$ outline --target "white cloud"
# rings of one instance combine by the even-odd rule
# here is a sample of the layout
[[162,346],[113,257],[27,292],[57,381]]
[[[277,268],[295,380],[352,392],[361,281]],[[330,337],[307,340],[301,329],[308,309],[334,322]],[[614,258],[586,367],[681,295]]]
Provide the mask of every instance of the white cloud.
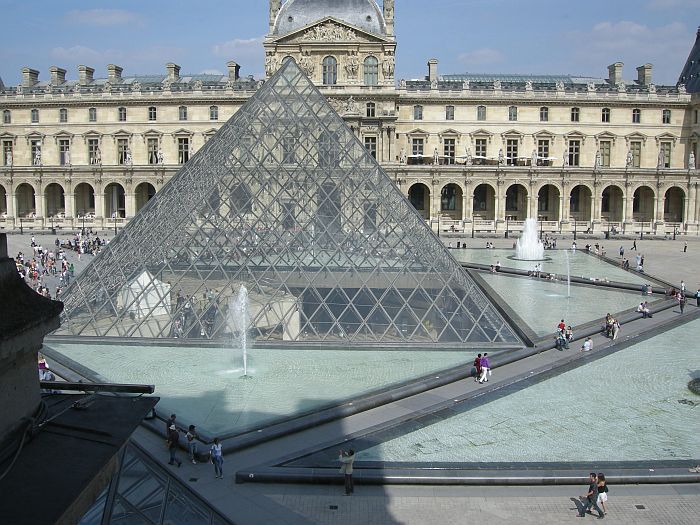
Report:
[[504,61],[505,57],[501,51],[489,48],[482,48],[460,54],[457,59],[460,63],[469,66],[481,66],[499,63]]
[[77,45],[68,48],[62,47],[51,48],[49,55],[53,58],[73,62],[86,62],[99,63],[111,60],[105,57],[114,55],[112,51],[102,52],[96,50],[85,46]]
[[233,60],[240,62],[248,58],[257,58],[262,56],[263,50],[262,44],[265,37],[258,37],[247,39],[234,39],[219,44],[215,44],[212,48],[212,52],[216,56]]
[[134,13],[125,10],[117,9],[90,9],[88,10],[73,10],[66,13],[65,17],[66,21],[76,24],[84,24],[94,26],[114,26],[138,23],[142,23],[140,16]]
[[572,50],[571,63],[582,71],[567,71],[571,73],[597,74],[603,76],[607,74],[606,66],[619,60],[626,64],[624,76],[627,80],[636,78],[636,66],[651,62],[654,66],[653,80],[658,83],[674,83],[695,40],[694,35],[682,22],[674,22],[665,26],[653,27],[630,21],[622,21],[616,22],[606,21],[597,24],[587,31],[575,31],[564,35]]

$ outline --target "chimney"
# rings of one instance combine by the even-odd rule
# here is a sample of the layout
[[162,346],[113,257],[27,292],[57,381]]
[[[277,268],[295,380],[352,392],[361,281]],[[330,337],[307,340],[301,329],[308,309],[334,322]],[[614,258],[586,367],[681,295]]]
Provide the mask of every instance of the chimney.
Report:
[[608,68],[609,75],[608,79],[611,85],[615,86],[623,81],[622,75],[624,63],[620,62],[616,62],[616,63],[609,65]]
[[646,86],[650,85],[652,82],[652,75],[653,65],[648,63],[641,66],[637,67],[638,78],[637,80],[638,84]]
[[66,70],[55,66],[51,66],[50,70],[51,78],[51,85],[60,85],[66,82]]
[[180,66],[176,64],[172,63],[166,64],[168,80],[172,82],[177,82],[180,77]]
[[82,85],[87,85],[93,82],[94,69],[90,67],[83,65],[78,65],[79,77],[79,83]]
[[119,66],[112,64],[107,65],[108,75],[108,81],[113,84],[122,82],[122,76],[123,68]]
[[428,80],[432,83],[437,81],[438,77],[438,59],[430,59],[428,62]]
[[277,16],[281,8],[281,0],[270,0],[269,5],[269,30],[270,34],[272,34]]
[[25,87],[29,87],[33,86],[38,83],[39,71],[26,67],[22,69],[22,85]]
[[233,61],[227,62],[228,74],[229,80],[234,81],[240,80],[239,79],[240,65]]

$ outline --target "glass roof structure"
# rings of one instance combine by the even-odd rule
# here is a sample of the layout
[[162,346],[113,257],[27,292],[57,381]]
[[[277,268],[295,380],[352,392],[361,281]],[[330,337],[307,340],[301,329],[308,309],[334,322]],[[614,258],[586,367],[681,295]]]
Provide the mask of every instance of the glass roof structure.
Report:
[[201,149],[67,288],[62,328],[55,334],[115,338],[176,339],[180,341],[229,340],[241,327],[231,320],[234,303],[243,285],[249,293],[248,338],[258,341],[317,343],[339,341],[346,343],[446,345],[520,343],[510,327],[452,256],[353,133],[293,61],[288,61]]

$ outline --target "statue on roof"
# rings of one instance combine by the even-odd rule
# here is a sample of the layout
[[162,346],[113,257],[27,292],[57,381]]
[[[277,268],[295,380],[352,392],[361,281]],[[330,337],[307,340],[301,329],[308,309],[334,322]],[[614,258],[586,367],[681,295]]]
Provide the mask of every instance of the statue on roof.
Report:
[[493,89],[495,90],[499,90],[502,88],[502,84],[500,80],[495,80],[493,83]]
[[557,81],[555,85],[557,91],[563,91],[565,90],[565,86],[563,81],[559,80],[560,81]]
[[134,92],[140,92],[141,90],[141,84],[140,82],[136,80],[131,85],[131,91]]

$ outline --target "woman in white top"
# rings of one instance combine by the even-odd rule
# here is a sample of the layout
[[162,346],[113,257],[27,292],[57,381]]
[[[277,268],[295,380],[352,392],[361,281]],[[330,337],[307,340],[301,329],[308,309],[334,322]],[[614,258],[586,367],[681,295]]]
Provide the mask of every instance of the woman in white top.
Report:
[[222,446],[220,443],[218,438],[214,438],[214,441],[210,449],[210,460],[213,464],[215,469],[215,474],[218,479],[223,479],[223,459]]

